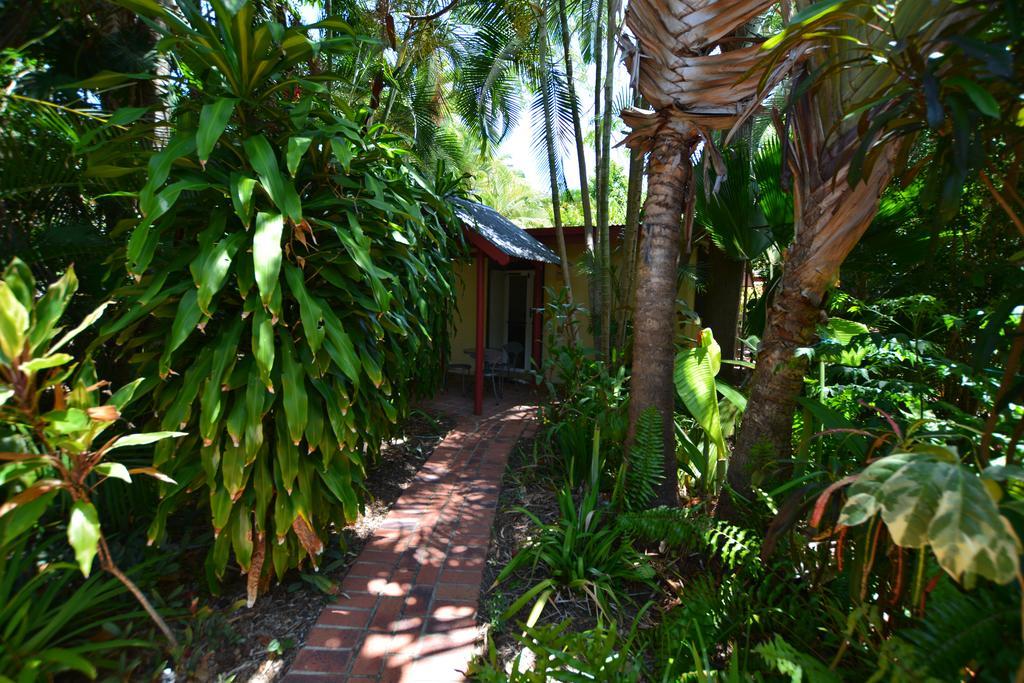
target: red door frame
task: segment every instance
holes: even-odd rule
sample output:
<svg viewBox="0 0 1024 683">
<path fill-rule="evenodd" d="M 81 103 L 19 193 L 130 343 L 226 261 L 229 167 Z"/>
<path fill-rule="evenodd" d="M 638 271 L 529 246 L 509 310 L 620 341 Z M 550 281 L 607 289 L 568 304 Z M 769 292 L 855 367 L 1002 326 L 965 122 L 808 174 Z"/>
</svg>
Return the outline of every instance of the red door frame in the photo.
<svg viewBox="0 0 1024 683">
<path fill-rule="evenodd" d="M 476 256 L 476 323 L 474 385 L 474 414 L 478 415 L 482 414 L 484 385 L 483 371 L 484 367 L 484 326 L 487 312 L 486 305 L 486 287 L 487 259 L 482 250 L 478 250 Z"/>
<path fill-rule="evenodd" d="M 544 295 L 544 280 L 545 264 L 537 261 L 534 265 L 533 293 L 532 353 L 533 369 L 537 372 L 541 370 L 542 355 L 542 337 L 543 315 L 542 311 Z"/>
</svg>

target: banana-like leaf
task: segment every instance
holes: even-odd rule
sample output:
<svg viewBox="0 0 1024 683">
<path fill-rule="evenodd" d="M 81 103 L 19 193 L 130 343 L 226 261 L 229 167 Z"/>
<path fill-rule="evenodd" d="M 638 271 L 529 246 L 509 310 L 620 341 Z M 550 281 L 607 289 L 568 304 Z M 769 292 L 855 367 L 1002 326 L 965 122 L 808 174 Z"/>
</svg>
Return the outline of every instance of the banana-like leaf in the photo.
<svg viewBox="0 0 1024 683">
<path fill-rule="evenodd" d="M 705 432 L 711 442 L 719 450 L 719 459 L 724 458 L 727 453 L 720 418 L 716 383 L 715 378 L 721 366 L 721 348 L 714 339 L 710 328 L 705 328 L 701 333 L 699 346 L 681 351 L 676 356 L 674 371 L 674 380 L 677 392 L 691 414 Z"/>
</svg>

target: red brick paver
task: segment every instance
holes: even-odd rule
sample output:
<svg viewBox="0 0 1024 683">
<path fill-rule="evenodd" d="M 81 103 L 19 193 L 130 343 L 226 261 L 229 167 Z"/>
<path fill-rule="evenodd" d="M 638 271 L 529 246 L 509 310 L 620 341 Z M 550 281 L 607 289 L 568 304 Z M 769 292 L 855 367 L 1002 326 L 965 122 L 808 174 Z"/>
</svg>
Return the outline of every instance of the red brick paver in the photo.
<svg viewBox="0 0 1024 683">
<path fill-rule="evenodd" d="M 517 401 L 509 397 L 500 404 L 488 401 L 489 414 L 482 417 L 469 415 L 468 401 L 456 395 L 436 400 L 433 406 L 459 416 L 455 427 L 437 447 L 364 548 L 342 583 L 343 594 L 325 607 L 284 680 L 293 683 L 364 681 L 435 683 L 461 681 L 479 640 L 476 615 L 484 566 L 503 473 L 509 453 L 519 438 L 535 431 L 534 412 L 528 401 Z"/>
</svg>

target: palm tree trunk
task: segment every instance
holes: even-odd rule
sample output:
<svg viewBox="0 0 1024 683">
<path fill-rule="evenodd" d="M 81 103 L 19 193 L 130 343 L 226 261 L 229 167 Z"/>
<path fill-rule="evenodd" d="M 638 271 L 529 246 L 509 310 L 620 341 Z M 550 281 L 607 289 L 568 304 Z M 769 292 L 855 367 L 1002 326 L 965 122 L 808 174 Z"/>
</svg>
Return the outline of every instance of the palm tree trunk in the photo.
<svg viewBox="0 0 1024 683">
<path fill-rule="evenodd" d="M 611 311 L 613 306 L 611 282 L 611 265 L 609 223 L 609 204 L 610 144 L 612 119 L 614 76 L 616 49 L 615 41 L 616 33 L 616 16 L 618 9 L 618 0 L 607 0 L 607 14 L 605 55 L 606 61 L 603 87 L 604 93 L 601 132 L 601 164 L 599 168 L 601 193 L 598 198 L 600 205 L 598 228 L 598 242 L 600 246 L 599 269 L 602 307 L 600 327 L 602 331 L 601 344 L 598 348 L 601 356 L 606 359 L 610 359 Z"/>
<path fill-rule="evenodd" d="M 795 196 L 796 236 L 784 259 L 782 280 L 768 311 L 765 331 L 757 357 L 751 392 L 728 469 L 728 483 L 741 495 L 749 495 L 753 478 L 761 463 L 777 463 L 788 459 L 792 451 L 792 422 L 797 398 L 802 390 L 805 362 L 794 355 L 798 348 L 811 345 L 816 339 L 816 329 L 823 316 L 821 306 L 828 289 L 836 282 L 841 264 L 869 226 L 877 212 L 878 200 L 891 175 L 894 150 L 891 146 L 878 157 L 869 177 L 851 188 L 847 180 L 845 166 L 833 174 L 823 169 L 808 169 L 809 178 L 800 178 Z M 834 159 L 841 155 L 829 149 L 829 156 Z"/>
<path fill-rule="evenodd" d="M 571 280 L 571 274 L 561 217 L 556 144 L 554 126 L 554 106 L 549 64 L 549 42 L 546 12 L 540 11 L 537 18 L 539 32 L 541 92 L 543 103 L 543 122 L 553 216 L 563 280 L 567 293 L 567 299 L 570 304 L 574 301 Z"/>
<path fill-rule="evenodd" d="M 596 5 L 594 18 L 595 30 L 592 54 L 594 61 L 594 70 L 595 84 L 594 88 L 595 176 L 596 222 L 600 222 L 602 191 L 600 173 L 602 162 L 600 138 L 601 112 L 604 30 L 602 14 L 603 0 L 596 0 Z M 599 251 L 596 223 L 586 235 L 587 248 L 590 253 L 593 267 L 588 281 L 592 328 L 593 326 L 595 346 L 601 349 L 600 313 L 602 309 L 599 269 Z"/>
<path fill-rule="evenodd" d="M 559 0 L 559 13 L 566 78 L 573 121 L 580 186 L 581 201 L 584 220 L 584 234 L 591 234 L 594 225 L 589 190 L 589 183 L 584 152 L 584 141 L 579 110 L 579 104 L 576 93 L 571 52 L 571 35 L 569 31 L 566 4 L 565 0 Z"/>
<path fill-rule="evenodd" d="M 675 459 L 673 362 L 676 321 L 677 274 L 680 251 L 680 230 L 693 172 L 690 157 L 695 142 L 674 131 L 668 131 L 659 135 L 650 154 L 647 197 L 644 206 L 634 319 L 634 354 L 629 403 L 630 443 L 641 413 L 649 407 L 654 406 L 663 418 L 664 478 L 655 504 L 672 505 L 678 504 L 677 464 Z"/>
</svg>

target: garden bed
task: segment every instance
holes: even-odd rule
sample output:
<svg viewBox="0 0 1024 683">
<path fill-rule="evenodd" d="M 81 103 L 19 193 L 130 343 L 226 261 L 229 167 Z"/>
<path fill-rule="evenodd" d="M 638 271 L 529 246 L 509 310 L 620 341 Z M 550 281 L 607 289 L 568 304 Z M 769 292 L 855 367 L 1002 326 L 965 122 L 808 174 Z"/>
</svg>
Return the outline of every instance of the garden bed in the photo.
<svg viewBox="0 0 1024 683">
<path fill-rule="evenodd" d="M 534 601 L 529 601 L 517 615 L 503 620 L 502 615 L 517 599 L 547 577 L 544 567 L 525 565 L 496 585 L 496 581 L 502 571 L 527 542 L 536 525 L 524 511 L 528 511 L 545 524 L 557 522 L 560 517 L 557 488 L 562 482 L 553 456 L 545 453 L 538 440 L 521 441 L 510 456 L 503 478 L 482 585 L 478 622 L 485 631 L 488 645 L 493 645 L 498 665 L 507 671 L 518 654 L 524 652 L 520 667 L 529 666 L 533 656 L 517 639 Z M 594 603 L 584 594 L 561 589 L 552 594 L 537 622 L 537 626 L 554 625 L 569 621 L 568 632 L 581 632 L 594 628 L 599 622 Z M 628 631 L 639 613 L 639 607 L 652 597 L 651 592 L 642 586 L 627 586 L 622 587 L 623 604 L 616 614 L 619 625 Z M 658 564 L 661 558 L 651 558 Z"/>
<path fill-rule="evenodd" d="M 392 506 L 454 423 L 447 416 L 430 416 L 420 413 L 407 420 L 401 436 L 385 445 L 377 462 L 369 472 L 365 485 L 373 499 L 357 522 L 341 530 L 323 553 L 319 573 L 308 569 L 298 576 L 292 574 L 282 583 L 275 585 L 250 609 L 245 607 L 245 584 L 242 576 L 225 585 L 224 595 L 194 619 L 193 651 L 187 655 L 187 670 L 184 675 L 190 680 L 229 680 L 268 683 L 282 677 L 304 642 L 307 633 L 346 575 L 350 566 L 371 534 L 384 520 Z"/>
</svg>

